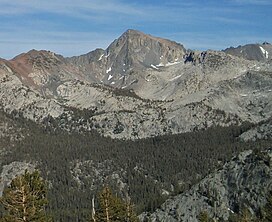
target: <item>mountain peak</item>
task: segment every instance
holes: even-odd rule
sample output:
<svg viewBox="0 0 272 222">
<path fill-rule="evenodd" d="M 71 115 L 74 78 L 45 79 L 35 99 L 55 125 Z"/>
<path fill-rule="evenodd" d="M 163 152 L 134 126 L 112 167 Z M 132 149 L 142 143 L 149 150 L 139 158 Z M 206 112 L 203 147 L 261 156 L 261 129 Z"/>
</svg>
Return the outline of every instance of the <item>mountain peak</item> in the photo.
<svg viewBox="0 0 272 222">
<path fill-rule="evenodd" d="M 118 39 L 123 39 L 125 37 L 127 39 L 132 39 L 136 41 L 140 39 L 151 40 L 159 42 L 163 44 L 173 44 L 181 46 L 181 44 L 175 42 L 164 38 L 158 37 L 148 34 L 145 33 L 138 30 L 130 29 L 129 29 L 123 33 Z"/>
<path fill-rule="evenodd" d="M 146 35 L 142 32 L 137 30 L 131 29 L 126 30 L 123 34 L 124 35 L 128 35 L 139 34 Z"/>
<path fill-rule="evenodd" d="M 128 30 L 124 32 L 121 36 L 110 45 L 107 50 L 115 48 L 120 48 L 120 46 L 124 46 L 125 44 L 128 50 L 131 46 L 133 50 L 149 50 L 147 51 L 157 50 L 156 54 L 157 53 L 160 53 L 160 48 L 165 48 L 170 51 L 170 50 L 174 50 L 176 49 L 180 50 L 185 51 L 185 48 L 180 44 L 170 40 L 158 37 L 153 36 L 149 34 L 144 33 L 140 31 L 132 29 L 128 29 Z"/>
<path fill-rule="evenodd" d="M 22 53 L 10 60 L 13 61 L 28 60 L 35 59 L 41 57 L 48 57 L 46 58 L 56 57 L 56 54 L 53 52 L 45 50 L 39 50 L 33 49 L 25 53 Z"/>
<path fill-rule="evenodd" d="M 130 82 L 134 81 L 140 77 L 138 76 L 131 77 L 127 75 L 133 70 L 133 72 L 148 68 L 153 68 L 157 65 L 162 67 L 169 63 L 177 63 L 183 61 L 183 57 L 186 52 L 185 48 L 180 44 L 166 39 L 155 37 L 151 35 L 132 29 L 128 29 L 106 49 L 106 55 L 107 63 L 106 76 L 104 80 L 109 79 L 117 85 L 119 81 L 119 86 L 124 87 L 127 85 L 125 82 Z"/>
<path fill-rule="evenodd" d="M 153 36 L 134 29 L 128 29 L 117 39 L 116 39 L 110 44 L 106 50 L 97 49 L 84 55 L 68 58 L 68 61 L 77 66 L 86 75 L 88 79 L 92 79 L 93 81 L 111 85 L 118 88 L 127 87 L 132 84 L 142 84 L 138 81 L 144 81 L 145 77 L 140 74 L 144 69 L 152 69 L 159 70 L 156 66 L 161 67 L 166 67 L 170 64 L 177 64 L 183 62 L 186 50 L 181 44 L 165 39 Z"/>
<path fill-rule="evenodd" d="M 115 41 L 121 42 L 119 41 L 124 42 L 128 41 L 130 42 L 141 39 L 147 39 L 156 38 L 152 36 L 144 33 L 140 31 L 132 29 L 129 29 L 127 30 L 116 40 Z"/>
<path fill-rule="evenodd" d="M 62 73 L 67 72 L 71 72 L 76 73 L 76 69 L 68 65 L 65 60 L 61 55 L 58 55 L 53 52 L 45 50 L 39 50 L 33 49 L 25 53 L 21 54 L 8 61 L 12 69 L 21 80 L 27 85 L 34 86 L 36 89 L 45 84 L 49 81 L 51 75 L 57 75 L 61 71 Z"/>
</svg>

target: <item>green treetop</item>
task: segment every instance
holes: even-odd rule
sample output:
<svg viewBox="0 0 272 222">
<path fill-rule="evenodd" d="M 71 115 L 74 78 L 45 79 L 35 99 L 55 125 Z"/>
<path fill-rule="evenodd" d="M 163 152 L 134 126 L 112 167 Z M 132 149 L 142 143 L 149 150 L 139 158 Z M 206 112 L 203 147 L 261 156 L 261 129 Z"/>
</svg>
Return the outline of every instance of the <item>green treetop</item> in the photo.
<svg viewBox="0 0 272 222">
<path fill-rule="evenodd" d="M 19 176 L 12 180 L 11 184 L 7 187 L 4 190 L 2 197 L 0 198 L 0 202 L 3 206 L 4 210 L 4 215 L 2 219 L 1 217 L 1 222 L 15 222 L 19 221 L 26 222 L 30 222 L 34 221 L 37 222 L 41 222 L 50 221 L 45 212 L 45 207 L 48 202 L 46 198 L 47 189 L 45 184 L 38 171 L 31 173 L 26 170 L 24 174 Z"/>
<path fill-rule="evenodd" d="M 99 195 L 99 207 L 97 210 L 93 210 L 92 221 L 97 222 L 138 222 L 138 219 L 136 215 L 133 210 L 133 206 L 129 203 L 127 203 L 116 196 L 112 195 L 110 188 L 106 186 L 102 190 Z"/>
</svg>

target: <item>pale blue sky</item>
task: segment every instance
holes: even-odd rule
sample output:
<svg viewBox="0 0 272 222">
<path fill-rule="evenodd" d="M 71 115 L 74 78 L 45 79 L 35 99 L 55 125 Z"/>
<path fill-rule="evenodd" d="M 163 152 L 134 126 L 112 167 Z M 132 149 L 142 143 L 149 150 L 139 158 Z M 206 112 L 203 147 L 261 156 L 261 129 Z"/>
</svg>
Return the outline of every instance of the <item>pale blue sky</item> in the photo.
<svg viewBox="0 0 272 222">
<path fill-rule="evenodd" d="M 187 48 L 203 50 L 208 49 L 223 49 L 230 46 L 267 41 L 272 43 L 272 0 L 200 0 L 180 1 L 170 0 L 165 1 L 159 0 L 89 0 L 0 0 L 0 58 L 11 58 L 20 53 L 28 51 L 33 48 L 49 50 L 67 56 L 84 54 L 97 48 L 105 48 L 115 39 L 128 29 L 136 29 L 153 35 L 171 39 L 183 44 Z"/>
</svg>

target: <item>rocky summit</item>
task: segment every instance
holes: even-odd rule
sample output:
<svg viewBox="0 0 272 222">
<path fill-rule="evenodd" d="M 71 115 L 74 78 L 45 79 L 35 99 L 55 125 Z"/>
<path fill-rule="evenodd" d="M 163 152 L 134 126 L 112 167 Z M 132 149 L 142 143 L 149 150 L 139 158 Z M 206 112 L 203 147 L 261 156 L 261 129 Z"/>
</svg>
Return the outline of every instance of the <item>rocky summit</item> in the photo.
<svg viewBox="0 0 272 222">
<path fill-rule="evenodd" d="M 38 168 L 49 185 L 50 212 L 57 221 L 89 221 L 92 198 L 106 185 L 110 185 L 116 194 L 124 199 L 132 201 L 142 221 L 195 221 L 202 212 L 219 221 L 226 221 L 233 215 L 241 215 L 243 206 L 254 216 L 259 217 L 259 211 L 266 203 L 266 195 L 271 189 L 271 151 L 266 151 L 271 147 L 272 117 L 272 48 L 270 43 L 255 44 L 233 47 L 220 51 L 213 50 L 199 51 L 187 49 L 182 44 L 133 30 L 128 30 L 105 49 L 97 49 L 83 55 L 66 58 L 53 52 L 32 50 L 21 54 L 10 60 L 0 59 L 0 195 L 11 180 L 26 169 L 30 171 Z M 235 155 L 239 156 L 230 160 Z"/>
</svg>

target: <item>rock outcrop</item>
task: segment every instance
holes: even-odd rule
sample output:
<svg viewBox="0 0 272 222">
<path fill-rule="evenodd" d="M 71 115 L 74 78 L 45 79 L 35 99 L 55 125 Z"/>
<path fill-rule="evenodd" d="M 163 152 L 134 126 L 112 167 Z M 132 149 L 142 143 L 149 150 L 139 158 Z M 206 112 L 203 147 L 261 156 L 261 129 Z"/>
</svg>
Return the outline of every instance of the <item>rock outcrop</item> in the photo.
<svg viewBox="0 0 272 222">
<path fill-rule="evenodd" d="M 238 156 L 233 158 L 230 162 L 224 165 L 223 168 L 209 175 L 189 190 L 166 201 L 160 208 L 150 215 L 146 213 L 140 215 L 141 221 L 145 221 L 176 222 L 178 221 L 197 222 L 197 218 L 200 213 L 206 211 L 210 217 L 218 220 L 219 221 L 227 221 L 230 215 L 236 213 L 241 213 L 242 209 L 245 208 L 249 210 L 252 215 L 256 215 L 260 208 L 266 204 L 268 192 L 271 190 L 272 176 L 271 162 L 272 154 L 271 150 L 264 152 L 257 152 L 247 151 L 242 153 Z"/>
</svg>

